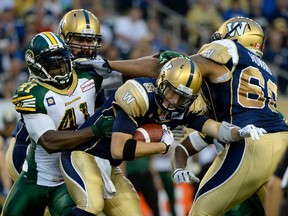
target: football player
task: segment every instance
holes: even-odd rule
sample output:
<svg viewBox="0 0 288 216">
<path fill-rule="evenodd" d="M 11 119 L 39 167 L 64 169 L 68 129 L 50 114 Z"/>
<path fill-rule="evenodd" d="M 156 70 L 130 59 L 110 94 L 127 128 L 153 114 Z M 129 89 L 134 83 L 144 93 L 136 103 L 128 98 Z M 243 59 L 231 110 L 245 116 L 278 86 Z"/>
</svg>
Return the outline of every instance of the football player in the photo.
<svg viewBox="0 0 288 216">
<path fill-rule="evenodd" d="M 263 204 L 267 183 L 287 147 L 288 127 L 279 116 L 276 110 L 277 100 L 277 81 L 275 75 L 261 59 L 265 43 L 265 35 L 260 25 L 251 19 L 243 17 L 237 17 L 224 22 L 213 36 L 213 42 L 204 45 L 197 54 L 189 57 L 198 66 L 203 78 L 202 92 L 212 117 L 220 122 L 225 121 L 242 127 L 250 123 L 263 128 L 269 133 L 260 140 L 255 141 L 248 139 L 226 144 L 224 150 L 219 154 L 201 182 L 190 215 L 222 215 L 234 206 L 251 196 L 252 194 L 257 193 Z M 149 76 L 156 77 L 158 65 L 155 56 L 149 56 L 142 59 L 123 61 L 109 61 L 109 66 L 113 69 L 120 71 L 129 70 L 136 74 L 140 67 Z M 182 169 L 184 175 L 186 161 L 181 156 L 189 155 L 194 151 L 202 148 L 202 144 L 189 139 L 183 144 L 184 148 L 178 147 L 174 162 L 176 171 Z M 172 52 L 160 52 L 160 60 L 170 59 L 176 56 Z M 92 66 L 106 70 L 100 63 L 94 61 Z"/>
<path fill-rule="evenodd" d="M 90 11 L 82 9 L 76 9 L 68 12 L 64 15 L 59 24 L 58 31 L 59 34 L 70 48 L 72 52 L 74 62 L 83 58 L 88 59 L 93 59 L 97 57 L 99 50 L 101 46 L 101 42 L 100 25 L 98 19 Z M 22 120 L 20 120 L 12 134 L 12 139 L 6 154 L 6 163 L 8 167 L 9 173 L 13 181 L 15 181 L 21 172 L 23 163 L 26 155 L 26 151 L 29 143 L 29 135 Z M 96 107 L 100 107 L 105 100 L 105 99 L 103 94 L 99 94 L 96 100 Z M 99 77 L 98 83 L 102 82 L 102 77 L 97 75 L 95 71 L 91 71 L 95 77 Z M 86 67 L 85 70 L 90 70 L 91 68 Z M 75 68 L 76 71 L 84 69 Z M 106 75 L 102 73 L 101 75 Z M 30 75 L 33 77 L 33 74 Z"/>
<path fill-rule="evenodd" d="M 263 128 L 269 133 L 258 141 L 247 139 L 227 144 L 222 152 L 218 155 L 200 183 L 199 189 L 196 194 L 193 206 L 189 215 L 222 215 L 237 204 L 257 193 L 262 203 L 264 202 L 264 196 L 268 181 L 288 145 L 288 127 L 278 114 L 276 110 L 277 92 L 277 81 L 275 75 L 261 59 L 265 41 L 265 37 L 262 28 L 253 20 L 242 17 L 237 17 L 229 20 L 222 24 L 218 30 L 212 37 L 214 41 L 203 46 L 196 55 L 190 57 L 198 64 L 204 79 L 202 90 L 210 112 L 214 119 L 221 121 L 227 121 L 239 126 L 250 124 Z M 186 149 L 189 154 L 195 150 L 199 150 L 199 144 L 191 136 L 183 143 L 184 147 L 177 150 L 174 157 L 175 171 L 180 168 L 185 173 L 185 164 L 181 158 Z"/>
<path fill-rule="evenodd" d="M 113 119 L 104 118 L 100 119 L 98 123 L 84 129 L 75 131 L 80 125 L 94 113 L 95 109 L 95 98 L 100 88 L 101 83 L 98 78 L 92 77 L 89 72 L 81 71 L 72 71 L 72 55 L 69 48 L 60 36 L 50 32 L 43 32 L 36 35 L 31 41 L 25 54 L 25 60 L 31 74 L 32 80 L 23 84 L 16 90 L 12 101 L 15 105 L 17 111 L 21 114 L 30 137 L 30 146 L 20 175 L 15 182 L 10 192 L 4 205 L 2 215 L 42 215 L 47 205 L 51 215 L 65 215 L 74 205 L 67 191 L 59 165 L 59 159 L 60 151 L 71 149 L 92 139 L 96 136 L 107 136 L 111 135 L 111 128 Z"/>
<path fill-rule="evenodd" d="M 171 131 L 167 130 L 167 126 L 172 129 L 180 125 L 185 125 L 199 131 L 226 142 L 233 141 L 252 136 L 256 139 L 264 132 L 261 128 L 255 128 L 250 125 L 241 129 L 238 127 L 230 124 L 217 122 L 201 114 L 201 110 L 194 109 L 192 113 L 188 110 L 197 97 L 202 83 L 202 77 L 198 68 L 192 61 L 186 58 L 175 58 L 166 63 L 163 67 L 159 75 L 158 79 L 148 78 L 137 78 L 129 80 L 122 85 L 105 103 L 92 117 L 85 122 L 83 127 L 88 125 L 96 119 L 102 116 L 115 116 L 111 138 L 100 138 L 97 140 L 67 151 L 61 153 L 61 166 L 66 183 L 70 194 L 77 206 L 73 208 L 74 215 L 96 215 L 103 211 L 106 215 L 129 216 L 142 215 L 137 194 L 131 183 L 126 179 L 124 175 L 118 167 L 123 160 L 128 160 L 154 154 L 163 154 L 167 153 L 174 140 Z M 160 142 L 155 142 L 147 143 L 133 139 L 133 135 L 139 125 L 153 122 L 164 124 L 163 129 L 164 133 Z"/>
<path fill-rule="evenodd" d="M 74 67 L 76 71 L 81 70 L 89 70 L 91 75 L 99 78 L 99 83 L 104 75 L 105 78 L 102 83 L 101 88 L 109 88 L 111 85 L 115 87 L 122 84 L 122 80 L 117 78 L 119 75 L 110 70 L 101 71 L 103 70 L 94 71 L 90 66 L 80 65 L 77 62 L 90 59 L 96 59 L 105 65 L 106 60 L 99 56 L 99 52 L 101 45 L 100 25 L 97 17 L 88 10 L 80 9 L 76 9 L 68 12 L 64 15 L 59 24 L 58 31 L 59 34 L 69 46 L 73 55 L 73 64 L 77 67 Z M 23 164 L 29 142 L 29 135 L 22 120 L 20 120 L 12 134 L 12 139 L 6 154 L 6 163 L 8 167 L 9 173 L 14 182 L 22 170 L 22 164 Z M 96 100 L 96 107 L 100 107 L 106 99 L 101 91 Z M 129 71 L 123 72 L 129 76 L 135 76 Z M 145 73 L 139 72 L 136 76 L 145 76 Z M 105 77 L 108 73 L 109 77 Z"/>
</svg>

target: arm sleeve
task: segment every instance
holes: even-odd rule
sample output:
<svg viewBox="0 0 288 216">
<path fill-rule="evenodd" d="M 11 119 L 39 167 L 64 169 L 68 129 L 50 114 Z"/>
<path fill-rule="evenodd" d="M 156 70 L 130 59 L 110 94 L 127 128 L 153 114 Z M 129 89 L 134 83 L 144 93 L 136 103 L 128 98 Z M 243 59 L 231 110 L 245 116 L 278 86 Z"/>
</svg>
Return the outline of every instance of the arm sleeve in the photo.
<svg viewBox="0 0 288 216">
<path fill-rule="evenodd" d="M 187 128 L 191 128 L 200 132 L 202 132 L 202 129 L 204 124 L 209 118 L 207 116 L 203 115 L 198 115 L 194 113 L 189 115 L 189 118 L 187 118 L 188 122 Z"/>
<path fill-rule="evenodd" d="M 48 115 L 39 113 L 37 114 L 23 114 L 23 118 L 28 132 L 31 138 L 36 142 L 38 142 L 39 138 L 47 131 L 50 130 L 57 130 L 53 121 Z"/>
<path fill-rule="evenodd" d="M 124 110 L 119 107 L 118 106 L 117 113 L 113 126 L 112 132 L 121 132 L 123 133 L 134 134 L 134 133 L 137 128 L 137 123 L 128 115 L 127 114 Z"/>
</svg>

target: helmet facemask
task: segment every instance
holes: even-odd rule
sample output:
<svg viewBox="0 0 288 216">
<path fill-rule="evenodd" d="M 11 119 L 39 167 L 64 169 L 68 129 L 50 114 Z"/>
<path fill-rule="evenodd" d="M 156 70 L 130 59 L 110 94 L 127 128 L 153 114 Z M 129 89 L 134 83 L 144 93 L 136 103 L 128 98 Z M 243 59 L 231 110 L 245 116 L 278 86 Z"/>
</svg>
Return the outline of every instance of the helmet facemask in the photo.
<svg viewBox="0 0 288 216">
<path fill-rule="evenodd" d="M 61 85 L 69 83 L 70 78 L 72 73 L 72 69 L 70 55 L 66 48 L 60 48 L 60 49 L 46 53 L 42 54 L 39 58 L 39 64 L 42 65 L 42 69 L 46 71 L 47 72 L 48 70 L 48 80 L 44 78 L 43 82 L 44 81 L 50 81 L 56 84 L 57 85 Z M 60 74 L 53 77 L 52 77 L 50 72 L 54 70 L 59 70 L 55 72 L 58 74 Z M 37 62 L 37 57 L 36 60 Z"/>
<path fill-rule="evenodd" d="M 32 39 L 29 45 L 29 49 L 25 52 L 25 59 L 28 66 L 31 78 L 39 80 L 39 81 L 48 83 L 60 89 L 65 88 L 69 84 L 72 73 L 72 60 L 71 62 L 72 55 L 68 46 L 64 42 L 61 38 L 53 33 L 45 32 L 37 35 Z M 49 40 L 44 40 L 48 36 L 58 42 L 52 45 L 46 42 Z"/>
<path fill-rule="evenodd" d="M 70 47 L 72 51 L 75 50 L 79 50 L 79 51 L 75 53 L 76 52 L 73 53 L 75 58 L 89 58 L 93 59 L 96 58 L 99 52 L 101 45 L 101 35 L 89 34 L 88 34 L 69 33 L 65 39 L 65 41 Z"/>
<path fill-rule="evenodd" d="M 166 80 L 165 79 L 155 90 L 155 94 L 156 102 L 159 107 L 162 111 L 162 112 L 171 117 L 174 116 L 181 114 L 188 110 L 189 108 L 197 97 L 197 95 L 191 95 L 184 92 L 176 88 L 170 83 Z M 170 99 L 166 96 L 172 91 L 174 95 L 177 94 L 179 103 L 175 104 L 169 100 Z M 181 86 L 184 87 L 186 86 Z"/>
<path fill-rule="evenodd" d="M 76 9 L 68 12 L 64 15 L 59 24 L 58 31 L 61 36 L 70 47 L 75 58 L 87 58 L 92 59 L 96 58 L 98 53 L 101 46 L 100 24 L 97 18 L 94 14 L 87 10 L 81 9 Z"/>
</svg>

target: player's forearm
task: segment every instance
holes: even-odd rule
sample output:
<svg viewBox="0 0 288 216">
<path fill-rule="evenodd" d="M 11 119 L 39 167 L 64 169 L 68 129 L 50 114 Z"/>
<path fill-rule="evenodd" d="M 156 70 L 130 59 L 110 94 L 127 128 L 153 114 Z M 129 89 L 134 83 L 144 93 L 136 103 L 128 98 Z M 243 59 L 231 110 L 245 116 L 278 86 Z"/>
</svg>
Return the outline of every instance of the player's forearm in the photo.
<svg viewBox="0 0 288 216">
<path fill-rule="evenodd" d="M 56 131 L 50 130 L 44 133 L 40 138 L 38 142 L 39 142 L 48 153 L 53 153 L 67 150 L 72 149 L 91 140 L 96 137 L 91 128 L 91 127 L 80 130 L 76 131 Z"/>
<path fill-rule="evenodd" d="M 186 166 L 188 157 L 187 156 L 181 147 L 177 146 L 175 149 L 175 150 L 171 157 L 171 162 L 172 170 L 174 170 L 178 168 L 183 168 L 183 170 Z"/>
<path fill-rule="evenodd" d="M 220 133 L 219 132 L 221 124 L 220 122 L 217 122 L 211 119 L 208 119 L 203 126 L 202 130 L 202 134 L 203 133 L 207 135 L 215 138 L 222 141 L 223 140 L 223 136 L 219 137 L 219 136 L 224 134 Z M 232 128 L 231 129 L 226 135 L 225 138 L 230 140 L 230 142 L 239 140 L 244 138 L 239 136 L 238 132 L 240 128 L 236 126 Z"/>
<path fill-rule="evenodd" d="M 135 158 L 138 158 L 150 155 L 160 154 L 164 154 L 165 153 L 167 149 L 166 144 L 165 144 L 162 142 L 152 142 L 147 144 L 146 142 L 138 141 L 137 140 L 137 144 L 135 152 Z"/>
<path fill-rule="evenodd" d="M 134 77 L 152 77 L 157 78 L 159 73 L 160 66 L 158 62 L 158 59 L 151 56 L 151 57 L 144 58 L 138 59 L 127 60 L 121 61 L 123 60 L 115 61 L 109 61 L 110 67 L 111 65 L 112 70 L 118 71 L 122 73 L 127 76 Z"/>
</svg>

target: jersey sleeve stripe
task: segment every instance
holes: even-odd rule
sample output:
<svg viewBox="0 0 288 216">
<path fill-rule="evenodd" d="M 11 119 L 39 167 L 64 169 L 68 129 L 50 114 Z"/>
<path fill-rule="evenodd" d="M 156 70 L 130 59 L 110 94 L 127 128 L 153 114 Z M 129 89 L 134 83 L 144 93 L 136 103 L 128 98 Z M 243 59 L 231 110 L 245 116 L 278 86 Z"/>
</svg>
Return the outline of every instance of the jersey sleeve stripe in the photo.
<svg viewBox="0 0 288 216">
<path fill-rule="evenodd" d="M 35 112 L 36 110 L 35 106 L 34 108 L 24 107 L 19 107 L 17 106 L 15 107 L 16 111 L 24 111 Z"/>
<path fill-rule="evenodd" d="M 149 107 L 149 101 L 146 90 L 145 89 L 141 84 L 134 80 L 130 80 L 132 84 L 136 87 L 143 97 L 144 101 L 146 105 L 146 107 Z"/>
<path fill-rule="evenodd" d="M 26 96 L 19 97 L 12 99 L 12 103 L 16 103 L 20 101 L 34 98 L 34 96 L 33 95 L 30 95 Z"/>
</svg>

